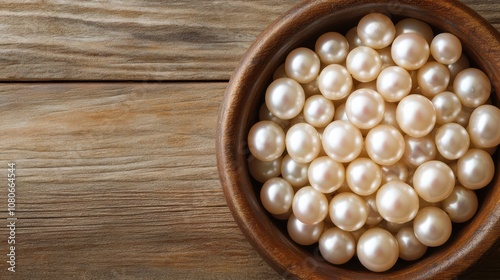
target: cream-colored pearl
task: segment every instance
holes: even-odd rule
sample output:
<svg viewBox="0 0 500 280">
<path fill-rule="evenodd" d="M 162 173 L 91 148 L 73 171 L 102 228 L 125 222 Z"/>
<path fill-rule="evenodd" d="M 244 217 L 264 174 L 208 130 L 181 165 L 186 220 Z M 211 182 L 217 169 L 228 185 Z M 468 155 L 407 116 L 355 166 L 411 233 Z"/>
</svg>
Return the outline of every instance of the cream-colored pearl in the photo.
<svg viewBox="0 0 500 280">
<path fill-rule="evenodd" d="M 285 130 L 289 125 L 290 121 L 281 119 L 275 116 L 270 112 L 265 103 L 263 103 L 260 108 L 259 113 L 259 120 L 261 121 L 265 120 L 272 121 L 279 125 L 281 128 Z"/>
<path fill-rule="evenodd" d="M 320 60 L 316 53 L 308 48 L 301 47 L 291 51 L 287 56 L 285 63 L 285 71 L 287 76 L 295 80 L 300 83 L 306 83 L 310 82 L 315 79 L 318 75 L 320 70 Z"/>
<path fill-rule="evenodd" d="M 376 50 L 378 53 L 381 59 L 382 63 L 382 70 L 388 67 L 392 66 L 396 66 L 395 62 L 393 61 L 391 52 L 391 48 L 389 45 L 388 47 L 384 47 L 386 48 Z"/>
<path fill-rule="evenodd" d="M 278 177 L 274 177 L 266 181 L 263 185 L 260 192 L 260 198 L 263 205 L 266 210 L 270 213 L 275 215 L 279 215 L 288 212 L 291 207 L 294 195 L 294 191 L 291 185 L 287 181 L 283 179 Z"/>
<path fill-rule="evenodd" d="M 364 46 L 360 46 L 350 51 L 347 57 L 346 64 L 347 69 L 354 79 L 361 82 L 368 82 L 376 79 L 381 70 L 382 65 L 382 61 L 378 53 L 374 49 Z"/>
<path fill-rule="evenodd" d="M 436 147 L 440 154 L 445 158 L 451 160 L 457 159 L 461 157 L 466 153 L 469 148 L 470 141 L 469 136 L 465 128 L 455 123 L 449 123 L 443 125 L 436 131 L 435 138 Z"/>
<path fill-rule="evenodd" d="M 458 73 L 455 79 L 453 84 L 453 88 L 455 93 L 462 103 L 462 105 L 467 107 L 474 108 L 479 106 L 485 103 L 488 99 L 490 95 L 491 91 L 491 85 L 490 81 L 484 72 L 478 69 L 472 68 L 468 68 Z"/>
<path fill-rule="evenodd" d="M 452 122 L 456 120 L 460 114 L 462 107 L 460 100 L 458 98 L 453 92 L 446 91 L 440 93 L 436 95 L 432 98 L 432 102 L 436 111 L 436 124 L 441 125 Z"/>
<path fill-rule="evenodd" d="M 362 227 L 365 223 L 367 219 L 369 212 L 369 207 L 365 201 L 357 195 L 349 192 L 346 192 L 335 195 L 330 202 L 329 207 L 329 214 L 332 221 L 336 226 L 343 230 L 350 231 L 354 231 Z"/>
<path fill-rule="evenodd" d="M 470 116 L 469 123 L 467 129 L 470 136 L 472 142 L 475 146 L 483 148 L 491 148 L 495 147 L 500 144 L 500 109 L 494 106 L 490 105 L 482 105 L 475 109 Z"/>
<path fill-rule="evenodd" d="M 320 89 L 319 91 L 318 78 L 319 76 L 310 82 L 302 84 L 301 85 L 304 91 L 306 98 L 314 95 L 321 94 Z"/>
<path fill-rule="evenodd" d="M 457 165 L 457 174 L 458 180 L 463 186 L 473 190 L 480 189 L 486 186 L 492 179 L 494 175 L 495 171 L 494 163 L 490 155 L 486 152 L 482 150 L 478 149 L 469 149 L 464 155 L 463 157 L 458 160 Z"/>
<path fill-rule="evenodd" d="M 370 130 L 365 140 L 365 148 L 370 158 L 376 163 L 382 165 L 392 165 L 399 161 L 403 156 L 405 149 L 405 144 L 404 139 L 400 132 L 394 127 L 387 125 L 379 125 Z"/>
<path fill-rule="evenodd" d="M 376 193 L 375 193 L 368 196 L 364 196 L 362 197 L 366 202 L 370 209 L 369 214 L 365 223 L 365 225 L 370 226 L 374 226 L 378 224 L 383 220 L 382 216 L 378 213 L 378 210 L 376 204 Z"/>
<path fill-rule="evenodd" d="M 357 47 L 362 46 L 363 46 L 363 44 L 357 33 L 357 26 L 356 26 L 352 28 L 346 33 L 345 37 L 348 42 L 349 50 L 350 51 Z"/>
<path fill-rule="evenodd" d="M 271 121 L 260 121 L 253 125 L 249 132 L 248 137 L 248 146 L 251 153 L 254 157 L 262 161 L 271 161 L 276 159 L 281 156 L 284 151 L 285 147 L 285 135 L 283 129 L 275 123 Z"/>
<path fill-rule="evenodd" d="M 405 151 L 403 157 L 404 161 L 412 167 L 415 168 L 419 166 L 425 162 L 435 159 L 437 155 L 437 150 L 434 141 L 430 135 L 425 136 L 417 138 L 406 135 L 404 136 L 405 146 Z"/>
<path fill-rule="evenodd" d="M 462 46 L 460 40 L 454 35 L 450 33 L 441 33 L 436 35 L 432 41 L 430 45 L 430 51 L 433 58 L 438 62 L 444 64 L 452 64 L 456 62 L 460 57 L 462 53 Z"/>
<path fill-rule="evenodd" d="M 296 193 L 293 199 L 292 206 L 293 213 L 297 219 L 306 224 L 316 224 L 324 220 L 327 215 L 328 211 L 328 200 L 324 194 L 316 190 L 310 186 L 306 186 L 299 189 Z"/>
<path fill-rule="evenodd" d="M 319 240 L 319 249 L 321 254 L 324 259 L 333 264 L 341 265 L 347 262 L 354 256 L 356 249 L 356 243 L 354 238 L 351 233 L 342 230 L 334 227 L 326 230 L 321 236 Z"/>
<path fill-rule="evenodd" d="M 401 129 L 407 134 L 413 137 L 423 137 L 431 132 L 436 122 L 436 112 L 431 101 L 422 95 L 413 94 L 405 97 L 398 104 L 396 112 L 396 119 Z"/>
<path fill-rule="evenodd" d="M 391 102 L 397 102 L 409 94 L 412 88 L 412 82 L 410 74 L 403 68 L 398 66 L 390 66 L 381 71 L 377 79 L 376 86 L 378 91 L 386 101 Z"/>
<path fill-rule="evenodd" d="M 429 45 L 425 39 L 419 35 L 415 33 L 405 33 L 400 35 L 395 38 L 392 44 L 391 51 L 392 57 L 395 63 L 400 66 L 408 70 L 414 70 L 418 69 L 423 66 L 426 62 L 430 54 Z"/>
<path fill-rule="evenodd" d="M 379 166 L 369 158 L 357 158 L 349 164 L 346 170 L 346 180 L 348 185 L 353 192 L 359 195 L 364 196 L 370 195 L 377 191 L 380 186 L 382 179 L 382 172 Z"/>
<path fill-rule="evenodd" d="M 425 39 L 428 43 L 429 44 L 431 43 L 434 37 L 434 35 L 431 27 L 426 23 L 416 19 L 412 18 L 407 18 L 400 21 L 395 25 L 396 31 L 396 37 L 402 34 L 407 33 L 415 33 L 419 35 Z"/>
<path fill-rule="evenodd" d="M 393 181 L 397 180 L 398 181 L 406 182 L 409 174 L 407 165 L 402 161 L 401 160 L 396 163 L 392 165 L 385 165 L 381 166 L 382 176 L 382 184 Z"/>
<path fill-rule="evenodd" d="M 334 119 L 335 121 L 340 120 L 344 121 L 349 122 L 349 120 L 345 111 L 345 103 L 344 103 L 340 105 L 335 109 Z"/>
<path fill-rule="evenodd" d="M 380 123 L 384 116 L 385 104 L 384 100 L 380 94 L 375 91 L 368 89 L 360 89 L 351 93 L 346 101 L 345 110 L 350 123 L 361 129 L 369 129 L 375 126 Z"/>
<path fill-rule="evenodd" d="M 305 94 L 300 84 L 293 80 L 288 78 L 279 78 L 271 83 L 268 87 L 265 94 L 265 102 L 267 107 L 272 114 L 281 119 L 286 120 L 292 119 L 302 111 L 305 100 Z"/>
<path fill-rule="evenodd" d="M 292 240 L 301 245 L 311 245 L 317 242 L 321 236 L 324 231 L 325 225 L 324 227 L 324 222 L 320 222 L 315 224 L 307 224 L 303 223 L 299 220 L 292 214 L 288 220 L 287 225 L 287 230 L 289 235 Z"/>
<path fill-rule="evenodd" d="M 478 207 L 478 200 L 475 192 L 462 186 L 455 186 L 453 191 L 442 203 L 442 207 L 444 211 L 448 213 L 452 222 L 458 223 L 462 223 L 467 221 L 471 219 L 477 211 Z"/>
<path fill-rule="evenodd" d="M 294 161 L 288 154 L 283 157 L 281 164 L 281 173 L 282 177 L 292 185 L 292 187 L 302 187 L 308 184 L 308 171 L 309 163 L 301 163 Z"/>
<path fill-rule="evenodd" d="M 309 181 L 312 187 L 319 191 L 323 193 L 331 193 L 338 189 L 343 184 L 345 177 L 345 171 L 344 166 L 340 163 L 335 161 L 327 156 L 322 156 L 324 157 L 319 157 L 312 161 L 309 167 L 308 171 L 308 175 Z"/>
<path fill-rule="evenodd" d="M 450 83 L 451 85 L 458 73 L 470 67 L 470 64 L 468 59 L 466 55 L 462 53 L 462 54 L 459 59 L 455 63 L 447 65 L 448 68 L 450 72 Z"/>
<path fill-rule="evenodd" d="M 427 207 L 420 210 L 414 220 L 413 225 L 414 233 L 417 239 L 423 244 L 430 247 L 436 247 L 444 244 L 448 240 L 451 235 L 452 228 L 452 224 L 450 219 L 448 215 L 443 210 L 436 207 Z"/>
<path fill-rule="evenodd" d="M 415 236 L 414 231 L 412 227 L 404 227 L 397 233 L 396 237 L 399 247 L 399 257 L 404 260 L 409 261 L 413 261 L 418 259 L 422 257 L 426 252 L 428 247 L 421 243 Z"/>
<path fill-rule="evenodd" d="M 382 222 L 378 225 L 382 228 L 388 231 L 394 235 L 396 235 L 402 228 L 412 226 L 413 222 L 413 221 L 408 222 L 404 223 L 393 223 L 386 220 L 382 220 Z"/>
<path fill-rule="evenodd" d="M 311 125 L 306 123 L 299 123 L 294 125 L 287 131 L 285 140 L 286 144 L 286 148 L 289 155 L 296 161 L 300 163 L 305 163 L 310 162 L 318 156 L 321 149 L 321 140 L 318 134 L 316 129 Z"/>
<path fill-rule="evenodd" d="M 381 124 L 391 125 L 397 129 L 401 132 L 402 132 L 397 122 L 396 115 L 397 106 L 395 103 L 389 102 L 385 102 L 385 109 L 384 116 L 380 123 Z"/>
<path fill-rule="evenodd" d="M 334 106 L 332 102 L 321 95 L 313 95 L 306 100 L 304 105 L 303 114 L 306 122 L 316 127 L 324 127 L 330 123 L 333 119 L 335 110 Z"/>
<path fill-rule="evenodd" d="M 467 127 L 469 123 L 470 117 L 474 109 L 475 108 L 470 108 L 463 106 L 462 107 L 460 113 L 457 118 L 454 122 L 455 122 L 463 126 L 463 127 Z"/>
<path fill-rule="evenodd" d="M 447 197 L 452 192 L 455 185 L 455 177 L 453 172 L 449 166 L 440 161 L 433 160 L 424 163 L 416 169 L 413 175 L 413 186 L 418 195 L 425 200 L 431 202 L 436 202 L 441 201 Z"/>
<path fill-rule="evenodd" d="M 419 199 L 417 194 L 411 186 L 401 181 L 392 181 L 381 186 L 376 195 L 376 202 L 378 213 L 387 221 L 395 223 L 403 223 L 411 221 L 417 213 L 419 208 Z"/>
<path fill-rule="evenodd" d="M 279 157 L 274 160 L 270 161 L 263 161 L 259 160 L 252 155 L 248 159 L 248 163 L 249 171 L 253 178 L 259 182 L 263 183 L 271 178 L 280 176 L 281 172 L 282 157 Z"/>
<path fill-rule="evenodd" d="M 381 272 L 386 271 L 393 267 L 396 262 L 397 262 L 399 254 L 399 247 L 396 238 L 390 233 L 388 231 L 381 228 L 372 228 L 363 233 L 359 239 L 357 245 L 357 256 L 362 265 L 368 269 L 375 272 Z"/>
<path fill-rule="evenodd" d="M 322 63 L 327 64 L 339 64 L 344 62 L 346 58 L 349 51 L 349 44 L 347 40 L 344 36 L 339 33 L 335 32 L 327 32 L 320 36 L 317 40 L 315 44 L 315 51 L 319 57 Z"/>
<path fill-rule="evenodd" d="M 336 161 L 344 163 L 354 160 L 361 152 L 363 145 L 363 138 L 358 128 L 348 122 L 339 120 L 333 122 L 326 127 L 323 133 L 322 143 L 325 153 Z"/>
<path fill-rule="evenodd" d="M 385 15 L 380 13 L 370 13 L 361 18 L 357 26 L 357 33 L 364 45 L 370 47 L 374 49 L 381 49 L 390 45 L 394 39 L 395 34 L 396 30 L 394 25 L 391 19 Z"/>
<path fill-rule="evenodd" d="M 432 98 L 439 93 L 445 91 L 448 85 L 450 78 L 450 74 L 448 68 L 444 65 L 437 62 L 432 61 L 425 64 L 418 70 L 417 75 L 417 81 L 420 88 L 422 94 L 429 98 Z"/>
<path fill-rule="evenodd" d="M 340 65 L 336 64 L 332 64 L 325 67 L 321 72 L 318 78 L 318 86 L 321 93 L 327 98 L 331 100 L 340 100 L 346 97 L 351 91 L 353 83 L 351 75 L 346 68 Z"/>
</svg>

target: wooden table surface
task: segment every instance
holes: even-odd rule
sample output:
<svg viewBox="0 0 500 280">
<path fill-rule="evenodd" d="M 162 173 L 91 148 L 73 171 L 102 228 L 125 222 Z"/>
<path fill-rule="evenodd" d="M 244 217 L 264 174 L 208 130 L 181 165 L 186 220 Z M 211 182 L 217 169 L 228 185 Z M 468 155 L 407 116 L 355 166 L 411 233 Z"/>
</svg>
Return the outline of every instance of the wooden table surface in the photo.
<svg viewBox="0 0 500 280">
<path fill-rule="evenodd" d="M 279 275 L 257 254 L 241 233 L 228 209 L 218 180 L 215 155 L 215 133 L 219 105 L 230 76 L 244 52 L 259 33 L 276 18 L 299 1 L 295 0 L 230 1 L 193 1 L 99 0 L 21 1 L 1 0 L 0 5 L 0 157 L 0 214 L 0 279 L 280 279 Z M 16 163 L 16 273 L 8 272 L 7 181 L 7 164 Z M 500 250 L 460 279 L 500 279 Z M 500 2 L 496 0 L 464 1 L 500 30 Z"/>
</svg>

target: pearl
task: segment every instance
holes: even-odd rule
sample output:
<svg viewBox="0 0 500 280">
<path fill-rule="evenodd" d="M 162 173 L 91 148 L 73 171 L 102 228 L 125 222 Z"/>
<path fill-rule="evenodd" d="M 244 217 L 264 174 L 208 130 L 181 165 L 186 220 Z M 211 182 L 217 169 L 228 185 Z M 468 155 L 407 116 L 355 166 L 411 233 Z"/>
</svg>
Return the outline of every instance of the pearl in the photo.
<svg viewBox="0 0 500 280">
<path fill-rule="evenodd" d="M 301 112 L 305 101 L 305 94 L 300 84 L 293 80 L 288 78 L 281 78 L 272 82 L 268 87 L 265 94 L 265 102 L 267 107 L 272 114 L 281 119 L 288 120 L 293 118 Z"/>
<path fill-rule="evenodd" d="M 470 141 L 469 136 L 465 128 L 458 124 L 454 123 L 448 123 L 440 127 L 436 132 L 435 137 L 435 141 L 437 149 L 442 156 L 447 159 L 452 160 L 457 159 L 461 157 L 466 153 L 469 148 Z"/>
<path fill-rule="evenodd" d="M 436 111 L 436 124 L 441 125 L 452 122 L 456 120 L 460 114 L 462 107 L 460 100 L 458 98 L 453 92 L 446 91 L 438 94 L 434 96 L 431 100 L 433 104 Z"/>
<path fill-rule="evenodd" d="M 382 220 L 381 224 L 380 222 L 380 227 L 388 231 L 394 235 L 395 235 L 403 228 L 407 227 L 412 226 L 413 222 L 413 221 L 408 222 L 404 223 L 393 223 L 386 220 Z"/>
<path fill-rule="evenodd" d="M 349 187 L 353 192 L 357 194 L 362 196 L 366 196 L 374 193 L 380 186 L 382 179 L 382 172 L 379 166 L 374 162 L 370 159 L 366 158 L 357 158 L 349 164 L 346 170 L 346 180 Z"/>
<path fill-rule="evenodd" d="M 462 46 L 460 40 L 454 35 L 450 33 L 441 33 L 436 35 L 432 41 L 430 45 L 430 51 L 433 58 L 438 62 L 444 64 L 452 64 L 456 62 L 460 57 L 462 53 Z"/>
<path fill-rule="evenodd" d="M 385 165 L 381 166 L 382 176 L 382 184 L 393 181 L 399 181 L 406 182 L 408 178 L 409 173 L 408 171 L 408 167 L 402 161 L 398 161 L 398 162 L 392 165 Z"/>
<path fill-rule="evenodd" d="M 389 270 L 397 262 L 399 254 L 399 247 L 396 238 L 386 230 L 379 228 L 372 228 L 363 233 L 358 242 L 357 247 L 357 256 L 362 265 L 368 269 L 375 272 L 381 272 Z"/>
<path fill-rule="evenodd" d="M 412 167 L 417 167 L 426 162 L 435 159 L 437 155 L 437 150 L 434 141 L 430 135 L 418 138 L 413 137 L 406 135 L 404 137 L 405 145 L 405 149 L 403 157 L 404 161 Z"/>
<path fill-rule="evenodd" d="M 417 214 L 419 207 L 419 199 L 417 194 L 411 186 L 401 181 L 392 181 L 381 186 L 376 195 L 376 203 L 379 214 L 386 220 L 393 223 L 403 223 L 411 221 Z"/>
<path fill-rule="evenodd" d="M 346 68 L 340 65 L 336 64 L 332 64 L 325 67 L 321 72 L 318 78 L 318 86 L 321 93 L 325 97 L 331 100 L 340 100 L 346 97 L 351 91 L 353 83 L 351 75 Z"/>
<path fill-rule="evenodd" d="M 462 223 L 467 221 L 473 217 L 476 212 L 478 208 L 478 200 L 475 192 L 462 186 L 455 186 L 453 191 L 442 203 L 442 207 L 444 211 L 448 213 L 452 222 L 458 223 Z"/>
<path fill-rule="evenodd" d="M 420 88 L 422 94 L 429 98 L 433 97 L 439 93 L 445 91 L 448 85 L 450 78 L 450 74 L 448 68 L 444 65 L 437 62 L 432 61 L 425 64 L 418 70 L 417 75 L 417 81 Z"/>
<path fill-rule="evenodd" d="M 320 36 L 317 40 L 315 44 L 315 52 L 319 57 L 322 63 L 327 64 L 339 64 L 344 62 L 346 58 L 349 51 L 349 44 L 347 40 L 344 36 L 339 33 L 335 32 L 327 32 Z"/>
<path fill-rule="evenodd" d="M 275 177 L 268 180 L 264 183 L 261 189 L 260 194 L 260 198 L 263 205 L 266 210 L 270 213 L 275 215 L 279 215 L 288 212 L 291 206 L 294 195 L 294 191 L 291 185 L 285 180 L 279 177 Z"/>
<path fill-rule="evenodd" d="M 343 184 L 345 177 L 345 171 L 344 167 L 341 163 L 337 162 L 326 156 L 322 156 L 324 157 L 319 157 L 312 161 L 309 167 L 308 171 L 308 175 L 309 181 L 312 187 L 319 191 L 323 193 L 331 193 L 338 189 Z"/>
<path fill-rule="evenodd" d="M 288 126 L 290 122 L 289 120 L 284 120 L 277 117 L 272 114 L 267 107 L 265 103 L 263 103 L 259 111 L 259 119 L 260 121 L 267 120 L 272 121 L 279 125 L 282 129 L 286 129 Z"/>
<path fill-rule="evenodd" d="M 285 140 L 286 144 L 286 148 L 289 155 L 296 161 L 300 163 L 305 163 L 310 162 L 317 157 L 320 151 L 321 147 L 321 141 L 319 136 L 316 130 L 312 125 L 305 123 L 299 123 L 294 125 L 287 131 Z"/>
<path fill-rule="evenodd" d="M 469 149 L 464 155 L 463 157 L 458 160 L 457 165 L 457 174 L 458 180 L 462 186 L 466 187 L 473 190 L 479 189 L 485 187 L 492 179 L 494 175 L 495 170 L 494 163 L 490 155 L 486 152 L 482 150 L 478 149 Z"/>
<path fill-rule="evenodd" d="M 452 192 L 455 185 L 455 177 L 453 172 L 449 166 L 440 161 L 433 160 L 424 163 L 415 170 L 413 177 L 413 186 L 418 195 L 423 199 L 430 202 L 437 202 L 446 198 Z"/>
<path fill-rule="evenodd" d="M 457 74 L 463 70 L 464 70 L 470 67 L 470 64 L 468 59 L 466 55 L 462 53 L 462 54 L 459 59 L 455 63 L 447 65 L 448 68 L 450 72 L 450 85 L 453 82 Z"/>
<path fill-rule="evenodd" d="M 346 63 L 347 69 L 353 78 L 361 82 L 368 82 L 376 79 L 381 70 L 382 65 L 382 61 L 378 53 L 374 49 L 364 46 L 360 46 L 350 51 L 347 57 Z"/>
<path fill-rule="evenodd" d="M 391 102 L 385 102 L 385 110 L 383 118 L 380 123 L 381 124 L 391 125 L 397 129 L 401 132 L 402 132 L 397 122 L 396 115 L 396 113 L 397 105 Z"/>
<path fill-rule="evenodd" d="M 392 58 L 391 52 L 391 48 L 389 45 L 388 47 L 384 47 L 386 48 L 376 50 L 380 57 L 382 62 L 382 66 L 381 68 L 382 70 L 388 67 L 392 66 L 396 66 L 396 65 Z"/>
<path fill-rule="evenodd" d="M 436 122 L 436 112 L 431 101 L 422 95 L 413 94 L 405 97 L 398 104 L 396 112 L 396 119 L 401 129 L 407 134 L 413 137 L 423 137 L 431 132 Z"/>
<path fill-rule="evenodd" d="M 281 156 L 284 151 L 285 147 L 285 135 L 283 129 L 275 123 L 271 121 L 260 121 L 253 125 L 249 132 L 248 137 L 248 147 L 252 155 L 256 158 L 262 161 L 271 161 L 276 159 Z"/>
<path fill-rule="evenodd" d="M 343 230 L 348 231 L 354 231 L 362 227 L 365 223 L 367 219 L 369 211 L 369 207 L 365 201 L 354 193 L 345 192 L 335 195 L 330 202 L 329 207 L 329 214 L 332 221 L 336 226 Z"/>
<path fill-rule="evenodd" d="M 359 22 L 357 26 L 357 33 L 364 45 L 370 47 L 374 49 L 381 49 L 390 45 L 394 38 L 396 30 L 394 25 L 390 18 L 383 14 L 379 13 L 371 13 L 364 16 Z"/>
<path fill-rule="evenodd" d="M 354 256 L 356 248 L 356 243 L 354 238 L 351 233 L 342 230 L 334 227 L 326 230 L 321 236 L 319 240 L 319 249 L 322 256 L 325 260 L 333 264 L 341 265 L 347 262 Z"/>
<path fill-rule="evenodd" d="M 413 225 L 414 233 L 416 237 L 420 242 L 426 246 L 433 247 L 439 246 L 444 244 L 449 238 L 451 234 L 452 228 L 452 224 L 450 219 L 448 215 L 442 210 L 436 207 L 427 207 L 420 210 L 414 220 Z"/>
<path fill-rule="evenodd" d="M 285 64 L 283 63 L 274 71 L 273 76 L 273 80 L 276 80 L 280 78 L 288 78 L 285 71 Z"/>
<path fill-rule="evenodd" d="M 429 44 L 431 43 L 434 37 L 434 35 L 431 27 L 426 23 L 416 19 L 412 18 L 407 18 L 400 21 L 395 25 L 396 31 L 396 37 L 402 34 L 407 33 L 415 33 L 419 35 L 425 39 L 428 43 Z"/>
<path fill-rule="evenodd" d="M 295 80 L 300 83 L 306 83 L 310 82 L 315 79 L 318 75 L 320 70 L 320 60 L 316 53 L 308 48 L 301 47 L 291 51 L 287 56 L 285 62 L 285 71 L 287 76 Z"/>
<path fill-rule="evenodd" d="M 344 163 L 354 160 L 361 152 L 363 145 L 363 138 L 358 128 L 348 122 L 339 120 L 333 122 L 326 127 L 323 133 L 322 144 L 327 155 L 336 161 Z"/>
<path fill-rule="evenodd" d="M 404 138 L 396 128 L 388 125 L 378 125 L 378 126 L 370 130 L 365 140 L 365 148 L 370 158 L 376 163 L 382 165 L 390 165 L 394 164 L 400 160 L 404 154 L 405 146 Z"/>
<path fill-rule="evenodd" d="M 334 120 L 340 120 L 344 121 L 349 122 L 349 120 L 345 111 L 345 103 L 343 103 L 336 108 L 334 116 Z"/>
<path fill-rule="evenodd" d="M 409 94 L 412 88 L 412 80 L 410 75 L 404 68 L 397 66 L 390 66 L 381 71 L 377 79 L 376 84 L 377 90 L 384 99 L 389 102 L 397 102 Z"/>
<path fill-rule="evenodd" d="M 308 184 L 308 173 L 309 163 L 301 163 L 294 161 L 287 153 L 284 157 L 281 163 L 281 171 L 282 177 L 292 185 L 292 187 L 302 187 Z"/>
<path fill-rule="evenodd" d="M 303 223 L 299 220 L 292 214 L 288 220 L 287 225 L 287 230 L 289 235 L 292 240 L 299 244 L 304 246 L 311 245 L 317 242 L 320 238 L 323 232 L 325 227 L 323 221 L 315 224 L 307 224 Z"/>
<path fill-rule="evenodd" d="M 375 91 L 368 89 L 360 89 L 351 93 L 346 101 L 345 110 L 350 123 L 361 129 L 367 129 L 372 128 L 378 124 L 382 119 L 384 115 L 385 105 L 384 100 L 380 94 Z"/>
<path fill-rule="evenodd" d="M 470 108 L 462 106 L 462 108 L 459 115 L 455 121 L 457 123 L 463 126 L 463 127 L 467 127 L 469 123 L 470 117 L 474 109 L 475 108 Z"/>
<path fill-rule="evenodd" d="M 474 108 L 479 106 L 485 103 L 488 99 L 490 95 L 491 89 L 491 85 L 490 81 L 484 72 L 478 69 L 472 68 L 468 68 L 458 73 L 454 81 L 453 86 L 454 91 L 462 103 L 462 105 L 467 107 Z"/>
<path fill-rule="evenodd" d="M 415 236 L 414 231 L 412 227 L 404 227 L 397 233 L 396 237 L 399 247 L 399 258 L 408 261 L 413 261 L 418 259 L 422 257 L 426 252 L 428 247 L 420 242 Z"/>
<path fill-rule="evenodd" d="M 357 47 L 362 46 L 363 46 L 363 43 L 359 37 L 357 33 L 357 27 L 353 27 L 346 33 L 345 37 L 348 42 L 349 50 L 350 51 Z"/>
<path fill-rule="evenodd" d="M 301 84 L 302 87 L 304 91 L 306 97 L 309 97 L 313 95 L 321 94 L 319 89 L 318 82 L 318 77 L 315 78 L 315 79 L 310 82 L 303 84 Z"/>
<path fill-rule="evenodd" d="M 469 123 L 467 129 L 470 135 L 471 140 L 474 145 L 478 147 L 485 148 L 491 148 L 495 147 L 500 144 L 500 109 L 494 106 L 490 105 L 482 105 L 475 109 L 470 116 Z"/>
<path fill-rule="evenodd" d="M 335 110 L 334 106 L 332 102 L 321 95 L 313 95 L 306 100 L 304 105 L 303 114 L 306 122 L 316 127 L 324 127 L 328 124 L 333 120 Z"/>
<path fill-rule="evenodd" d="M 363 197 L 370 209 L 369 214 L 365 223 L 365 225 L 372 226 L 374 226 L 378 224 L 383 220 L 382 216 L 378 213 L 378 210 L 376 204 L 376 194 L 371 194 L 371 195 Z"/>
<path fill-rule="evenodd" d="M 281 172 L 282 157 L 279 157 L 274 160 L 270 161 L 263 161 L 259 160 L 251 155 L 248 159 L 248 163 L 249 171 L 253 178 L 259 182 L 263 183 L 271 178 L 280 176 Z"/>
<path fill-rule="evenodd" d="M 303 223 L 310 225 L 312 224 L 316 224 L 324 220 L 328 212 L 328 202 L 326 196 L 322 193 L 316 190 L 310 186 L 305 186 L 298 190 L 293 198 L 292 206 L 292 210 L 295 217 Z"/>
<path fill-rule="evenodd" d="M 402 67 L 408 70 L 415 70 L 420 68 L 426 63 L 430 53 L 429 45 L 425 39 L 419 35 L 415 33 L 405 33 L 396 37 L 393 42 L 391 47 L 391 51 L 392 57 L 394 61 L 397 65 Z"/>
</svg>

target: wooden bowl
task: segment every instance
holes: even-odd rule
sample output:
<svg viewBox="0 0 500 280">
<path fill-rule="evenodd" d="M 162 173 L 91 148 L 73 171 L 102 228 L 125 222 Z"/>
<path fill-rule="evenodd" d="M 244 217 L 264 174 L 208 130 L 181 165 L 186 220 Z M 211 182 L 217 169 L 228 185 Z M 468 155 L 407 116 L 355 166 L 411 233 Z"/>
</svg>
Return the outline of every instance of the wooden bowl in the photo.
<svg viewBox="0 0 500 280">
<path fill-rule="evenodd" d="M 219 175 L 229 208 L 243 232 L 254 247 L 282 277 L 329 279 L 338 278 L 371 279 L 375 278 L 390 279 L 437 279 L 452 278 L 464 272 L 499 245 L 500 225 L 500 202 L 499 162 L 498 151 L 494 156 L 496 174 L 489 186 L 478 191 L 480 206 L 476 214 L 468 223 L 454 224 L 452 236 L 445 245 L 429 249 L 424 257 L 414 262 L 399 261 L 392 269 L 383 273 L 374 273 L 364 268 L 355 257 L 349 263 L 339 266 L 331 265 L 321 257 L 317 245 L 305 247 L 294 243 L 286 234 L 286 224 L 271 217 L 262 206 L 259 200 L 260 184 L 250 177 L 247 165 L 249 151 L 246 142 L 249 129 L 257 121 L 259 108 L 263 101 L 265 90 L 272 80 L 273 71 L 282 63 L 289 52 L 299 46 L 312 47 L 318 36 L 328 31 L 346 32 L 350 27 L 354 27 L 361 17 L 372 12 L 383 12 L 396 20 L 406 17 L 412 17 L 427 22 L 438 31 L 454 33 L 461 41 L 464 50 L 472 65 L 481 69 L 489 76 L 493 85 L 493 105 L 498 106 L 500 90 L 500 35 L 489 23 L 472 10 L 458 1 L 412 0 L 373 0 L 369 1 L 347 0 L 302 2 L 278 19 L 259 36 L 248 50 L 230 80 L 220 111 L 216 143 Z"/>
</svg>

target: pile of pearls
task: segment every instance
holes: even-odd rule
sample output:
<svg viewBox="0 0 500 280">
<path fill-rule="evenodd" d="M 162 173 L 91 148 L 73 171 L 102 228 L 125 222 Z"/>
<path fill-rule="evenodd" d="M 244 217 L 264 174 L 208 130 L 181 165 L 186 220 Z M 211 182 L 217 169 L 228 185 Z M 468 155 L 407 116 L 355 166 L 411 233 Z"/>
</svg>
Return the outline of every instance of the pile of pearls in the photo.
<svg viewBox="0 0 500 280">
<path fill-rule="evenodd" d="M 248 144 L 251 154 L 248 160 L 249 170 L 254 179 L 263 183 L 259 196 L 265 209 L 277 219 L 288 220 L 287 229 L 291 239 L 302 245 L 318 244 L 322 257 L 331 264 L 344 264 L 356 255 L 363 266 L 372 271 L 381 272 L 390 269 L 399 258 L 409 261 L 416 260 L 423 256 L 428 248 L 442 245 L 450 238 L 453 223 L 463 223 L 472 218 L 477 211 L 478 201 L 475 191 L 488 185 L 494 174 L 494 163 L 491 156 L 500 142 L 500 109 L 489 104 L 492 83 L 480 69 L 471 68 L 458 38 L 449 32 L 435 35 L 428 24 L 412 18 L 404 19 L 395 24 L 384 14 L 372 13 L 365 16 L 345 36 L 335 32 L 325 33 L 317 39 L 314 50 L 302 47 L 293 50 L 275 73 L 265 93 L 265 102 L 260 109 L 258 122 L 251 127 L 248 136 Z"/>
</svg>

